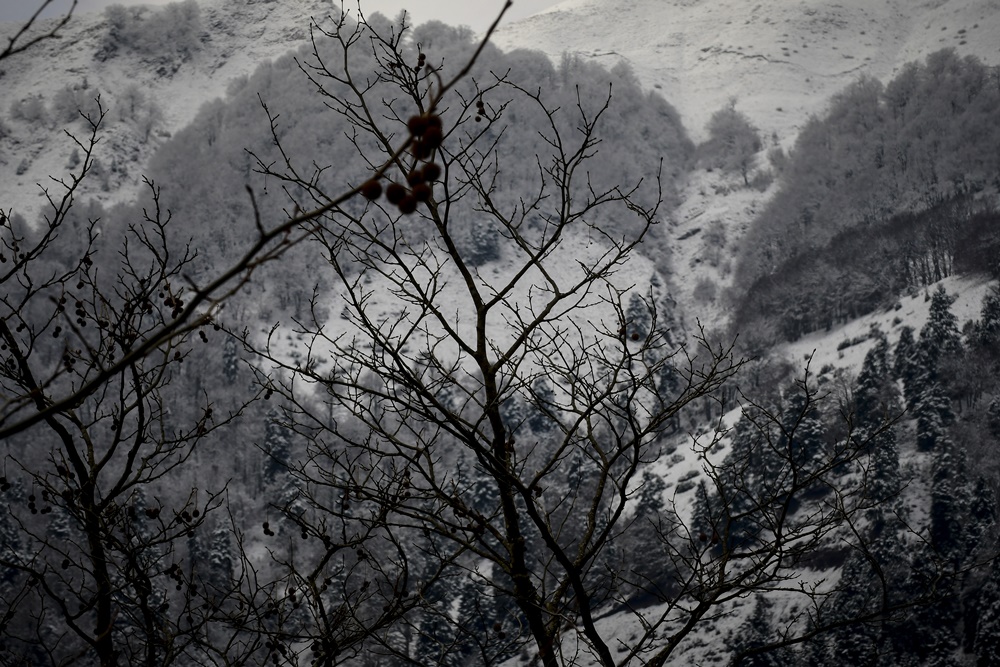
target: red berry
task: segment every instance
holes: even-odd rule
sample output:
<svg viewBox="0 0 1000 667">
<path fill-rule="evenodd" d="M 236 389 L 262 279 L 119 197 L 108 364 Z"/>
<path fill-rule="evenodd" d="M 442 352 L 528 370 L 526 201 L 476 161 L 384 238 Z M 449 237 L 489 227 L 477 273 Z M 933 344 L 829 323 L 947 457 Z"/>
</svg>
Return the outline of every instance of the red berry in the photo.
<svg viewBox="0 0 1000 667">
<path fill-rule="evenodd" d="M 432 188 L 426 183 L 419 183 L 413 187 L 412 194 L 413 198 L 419 202 L 426 202 L 430 199 L 432 192 Z"/>
<path fill-rule="evenodd" d="M 417 201 L 415 197 L 411 195 L 406 195 L 398 204 L 399 211 L 404 214 L 410 214 L 416 211 L 417 205 Z"/>
<path fill-rule="evenodd" d="M 441 167 L 436 163 L 431 162 L 424 165 L 423 170 L 423 179 L 428 182 L 430 182 L 438 180 L 442 172 Z"/>
<path fill-rule="evenodd" d="M 360 189 L 362 196 L 371 201 L 379 198 L 382 193 L 382 184 L 376 179 L 370 179 L 363 184 Z"/>
<path fill-rule="evenodd" d="M 407 191 L 405 187 L 398 183 L 390 183 L 386 189 L 386 198 L 390 203 L 398 205 L 407 194 Z"/>
</svg>

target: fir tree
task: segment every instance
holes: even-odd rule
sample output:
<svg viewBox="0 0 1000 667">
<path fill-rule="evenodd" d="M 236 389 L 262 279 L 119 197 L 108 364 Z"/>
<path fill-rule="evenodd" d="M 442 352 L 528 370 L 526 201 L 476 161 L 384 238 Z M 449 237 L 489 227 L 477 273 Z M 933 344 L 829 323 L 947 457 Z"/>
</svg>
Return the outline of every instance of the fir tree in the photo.
<svg viewBox="0 0 1000 667">
<path fill-rule="evenodd" d="M 864 433 L 870 433 L 881 426 L 887 418 L 891 418 L 899 411 L 898 398 L 898 390 L 892 378 L 892 370 L 889 363 L 889 345 L 884 335 L 878 335 L 875 346 L 867 353 L 857 380 L 854 396 L 854 416 L 857 424 Z"/>
<path fill-rule="evenodd" d="M 975 342 L 982 347 L 991 348 L 996 347 L 1000 341 L 1000 287 L 994 284 L 984 296 L 981 308 L 980 319 L 976 324 L 974 331 Z"/>
<path fill-rule="evenodd" d="M 631 577 L 639 589 L 649 592 L 658 600 L 666 599 L 670 587 L 673 581 L 672 569 L 664 557 L 661 533 L 661 523 L 666 517 L 663 498 L 666 485 L 660 476 L 648 473 L 639 493 L 639 497 L 636 503 L 635 519 L 625 535 L 627 544 L 625 550 L 630 554 L 624 565 L 631 570 Z M 602 563 L 614 569 L 614 553 L 608 552 Z"/>
<path fill-rule="evenodd" d="M 964 455 L 946 437 L 938 446 L 934 462 L 931 495 L 931 543 L 937 552 L 946 558 L 955 569 L 959 568 L 966 557 L 968 541 L 968 525 L 969 499 L 964 480 Z"/>
<path fill-rule="evenodd" d="M 911 381 L 914 371 L 914 353 L 916 346 L 914 335 L 914 329 L 909 326 L 903 326 L 900 332 L 899 337 L 893 352 L 893 364 L 892 368 L 895 379 L 903 380 L 905 386 Z"/>
<path fill-rule="evenodd" d="M 280 420 L 281 414 L 279 410 L 272 408 L 267 412 L 267 421 L 265 429 L 265 438 L 262 447 L 265 457 L 263 462 L 262 479 L 265 484 L 273 484 L 280 477 L 285 477 L 291 457 L 292 441 L 292 433 Z"/>
<path fill-rule="evenodd" d="M 772 627 L 772 610 L 773 604 L 763 595 L 757 595 L 750 615 L 738 629 L 730 641 L 734 648 L 734 653 L 739 655 L 766 647 L 778 638 Z M 787 650 L 776 649 L 772 650 L 744 655 L 735 664 L 739 667 L 779 667 L 790 664 L 791 655 Z"/>
<path fill-rule="evenodd" d="M 779 460 L 773 461 L 766 472 L 770 475 L 775 472 L 775 467 L 784 467 L 780 459 L 783 458 L 805 471 L 814 470 L 813 463 L 824 458 L 825 438 L 826 431 L 815 403 L 803 388 L 797 386 L 786 394 L 786 404 L 782 413 L 782 422 L 783 432 L 779 444 L 780 457 L 775 455 Z"/>
<path fill-rule="evenodd" d="M 932 451 L 942 439 L 946 437 L 946 427 L 954 421 L 954 416 L 949 399 L 945 395 L 941 387 L 935 380 L 923 386 L 916 397 L 913 407 L 917 422 L 917 446 L 920 451 Z"/>
<path fill-rule="evenodd" d="M 962 350 L 961 337 L 956 317 L 951 313 L 950 308 L 955 299 L 949 296 L 941 284 L 932 295 L 929 316 L 920 334 L 920 344 L 926 351 L 928 361 L 931 366 L 936 366 L 939 359 L 945 355 L 958 353 Z"/>
<path fill-rule="evenodd" d="M 833 621 L 849 620 L 873 614 L 878 610 L 881 587 L 867 557 L 855 551 L 848 558 L 841 571 L 841 580 L 851 583 L 838 591 L 834 605 L 835 615 Z M 833 632 L 830 639 L 828 664 L 874 667 L 878 661 L 881 633 L 879 624 L 874 621 L 840 627 Z"/>
<path fill-rule="evenodd" d="M 997 512 L 995 494 L 993 489 L 985 477 L 979 476 L 969 493 L 970 497 L 968 527 L 968 537 L 969 545 L 966 551 L 966 556 L 971 556 L 980 546 L 982 542 L 988 535 L 992 534 L 996 524 Z"/>
<path fill-rule="evenodd" d="M 1000 558 L 993 562 L 987 581 L 980 591 L 976 605 L 978 616 L 973 647 L 976 658 L 976 667 L 1000 667 Z"/>
</svg>

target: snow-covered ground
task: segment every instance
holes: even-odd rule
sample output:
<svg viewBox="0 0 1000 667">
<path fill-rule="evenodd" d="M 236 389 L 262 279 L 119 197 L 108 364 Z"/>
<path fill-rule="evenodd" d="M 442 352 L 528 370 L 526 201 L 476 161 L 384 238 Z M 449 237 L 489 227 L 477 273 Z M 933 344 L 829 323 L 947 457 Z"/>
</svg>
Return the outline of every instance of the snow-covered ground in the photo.
<svg viewBox="0 0 1000 667">
<path fill-rule="evenodd" d="M 735 96 L 738 107 L 769 136 L 774 133 L 787 148 L 808 116 L 822 112 L 831 96 L 863 74 L 887 80 L 905 63 L 951 45 L 962 55 L 975 54 L 991 65 L 1000 62 L 1000 14 L 996 0 L 770 0 L 761 3 L 738 0 L 566 0 L 534 16 L 501 28 L 494 42 L 503 48 L 517 47 L 541 49 L 557 61 L 565 53 L 593 59 L 609 66 L 621 61 L 628 63 L 645 86 L 658 91 L 680 111 L 686 127 L 697 141 L 703 138 L 706 119 Z"/>
<path fill-rule="evenodd" d="M 7 137 L 0 136 L 0 208 L 15 210 L 32 222 L 45 205 L 39 185 L 51 186 L 50 176 L 66 177 L 73 146 L 64 129 L 84 137 L 84 124 L 79 120 L 68 124 L 51 122 L 36 126 L 9 118 L 12 102 L 38 95 L 49 105 L 59 89 L 87 84 L 87 96 L 99 94 L 110 113 L 96 155 L 109 170 L 115 165 L 107 192 L 95 178 L 85 184 L 85 193 L 104 202 L 129 200 L 135 195 L 146 163 L 162 140 L 189 123 L 204 103 L 224 95 L 229 82 L 250 73 L 258 66 L 308 42 L 310 16 L 322 21 L 333 8 L 332 0 L 293 0 L 282 2 L 232 2 L 225 0 L 200 0 L 201 49 L 173 74 L 158 74 L 155 67 L 126 51 L 104 61 L 95 58 L 106 29 L 103 13 L 76 14 L 60 32 L 60 38 L 43 41 L 27 51 L 7 59 L 0 66 L 0 121 L 10 129 Z M 114 123 L 118 98 L 133 82 L 159 106 L 164 116 L 150 141 L 141 141 L 134 132 L 124 131 L 125 123 Z M 5 44 L 20 24 L 0 23 L 0 43 Z M 56 18 L 38 23 L 41 29 L 53 24 Z M 26 157 L 28 169 L 16 173 Z"/>
<path fill-rule="evenodd" d="M 888 79 L 904 63 L 949 45 L 993 64 L 1000 62 L 1000 5 L 996 0 L 773 0 L 757 3 L 734 0 L 568 0 L 533 17 L 505 26 L 495 38 L 498 46 L 540 48 L 557 61 L 564 51 L 604 63 L 627 62 L 645 86 L 658 91 L 678 108 L 692 137 L 702 139 L 707 118 L 731 98 L 763 131 L 768 147 L 776 141 L 788 149 L 808 116 L 822 112 L 832 95 L 863 74 Z M 110 101 L 131 82 L 138 82 L 163 110 L 164 120 L 157 137 L 145 144 L 133 136 L 109 136 L 98 152 L 104 162 L 123 155 L 127 173 L 119 173 L 110 192 L 92 192 L 106 202 L 129 199 L 158 140 L 189 123 L 203 103 L 223 94 L 229 81 L 307 41 L 308 16 L 322 17 L 331 9 L 329 0 L 236 3 L 224 0 L 201 0 L 201 18 L 207 37 L 196 57 L 171 76 L 157 76 L 140 60 L 120 56 L 100 63 L 92 58 L 103 29 L 100 15 L 79 15 L 65 30 L 63 36 L 2 64 L 0 115 L 11 131 L 0 143 L 0 207 L 17 209 L 30 217 L 42 207 L 37 184 L 66 173 L 71 145 L 56 127 L 32 127 L 8 119 L 9 103 L 35 94 L 49 100 L 59 89 L 86 81 Z M 668 224 L 676 301 L 689 328 L 697 318 L 709 329 L 722 328 L 726 317 L 720 291 L 730 284 L 729 264 L 743 234 L 770 194 L 740 187 L 739 178 L 701 170 L 690 174 L 681 203 Z M 803 365 L 809 356 L 813 372 L 828 366 L 856 373 L 872 342 L 865 338 L 874 324 L 894 343 L 903 325 L 919 330 L 927 316 L 929 301 L 923 292 L 900 299 L 899 308 L 870 315 L 778 348 L 791 361 Z M 682 447 L 646 472 L 662 476 L 669 485 L 668 494 L 684 507 L 692 493 L 675 493 L 679 481 L 698 473 L 701 463 L 689 447 Z M 942 284 L 958 297 L 952 308 L 960 323 L 977 318 L 986 281 L 951 277 Z M 571 236 L 548 268 L 555 275 L 571 275 L 595 249 L 586 238 Z M 682 652 L 672 664 L 693 664 L 711 643 L 721 641 L 740 619 L 739 614 L 691 640 L 691 653 Z M 615 277 L 617 285 L 649 285 L 655 263 L 636 254 Z M 626 642 L 635 629 L 624 615 L 601 619 L 601 630 Z M 516 270 L 510 257 L 481 267 L 484 280 L 496 284 Z M 281 353 L 302 355 L 302 342 L 292 333 L 282 332 Z M 391 318 L 394 305 L 381 295 L 370 302 L 382 317 Z M 595 311 L 591 319 L 613 329 L 613 311 L 606 307 Z M 333 316 L 327 336 L 348 332 L 348 322 Z M 530 293 L 526 286 L 512 295 L 512 302 L 527 302 Z M 0 24 L 0 43 L 14 27 Z M 22 174 L 15 173 L 24 158 L 29 164 Z M 861 341 L 838 350 L 842 341 Z"/>
<path fill-rule="evenodd" d="M 803 363 L 811 357 L 811 371 L 816 372 L 825 367 L 844 369 L 854 374 L 859 371 L 865 356 L 874 344 L 874 339 L 868 336 L 875 326 L 885 334 L 891 347 L 896 344 L 903 326 L 913 327 L 916 336 L 927 319 L 930 305 L 930 296 L 940 285 L 955 299 L 950 310 L 956 316 L 960 329 L 967 321 L 979 319 L 983 299 L 993 282 L 978 276 L 952 276 L 909 296 L 902 297 L 892 309 L 874 312 L 826 332 L 814 332 L 794 342 L 779 346 L 777 350 L 794 363 Z M 850 341 L 860 341 L 844 347 Z"/>
</svg>

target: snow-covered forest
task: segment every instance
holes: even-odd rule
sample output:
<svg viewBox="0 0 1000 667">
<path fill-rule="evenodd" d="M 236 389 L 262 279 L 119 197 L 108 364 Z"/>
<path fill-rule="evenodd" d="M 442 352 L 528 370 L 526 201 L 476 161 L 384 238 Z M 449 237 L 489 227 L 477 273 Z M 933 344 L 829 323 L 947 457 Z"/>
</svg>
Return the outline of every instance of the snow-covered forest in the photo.
<svg viewBox="0 0 1000 667">
<path fill-rule="evenodd" d="M 762 113 L 781 90 L 722 96 L 729 77 L 796 86 L 790 67 L 828 67 L 829 52 L 806 64 L 790 2 L 748 14 L 746 32 L 714 36 L 705 3 L 636 3 L 632 10 L 667 39 L 643 59 L 611 50 L 627 28 L 591 34 L 602 18 L 591 0 L 575 0 L 481 36 L 465 28 L 347 11 L 323 1 L 184 0 L 159 8 L 114 6 L 100 14 L 0 26 L 0 281 L 0 496 L 0 663 L 7 665 L 976 665 L 1000 665 L 1000 572 L 997 517 L 1000 429 L 1000 57 L 980 35 L 999 26 L 977 0 L 923 3 L 913 25 L 928 31 L 945 8 L 965 20 L 951 45 L 904 35 L 893 69 L 864 37 L 856 46 L 872 69 L 848 72 L 829 97 Z M 802 12 L 811 34 L 890 31 L 891 0 L 870 11 L 812 0 Z M 677 107 L 661 59 L 675 48 L 670 16 L 685 18 L 698 77 L 676 86 Z M 723 43 L 773 28 L 782 18 L 782 60 Z M 554 58 L 545 36 L 559 33 L 579 40 Z M 768 73 L 704 63 L 731 57 Z"/>
</svg>

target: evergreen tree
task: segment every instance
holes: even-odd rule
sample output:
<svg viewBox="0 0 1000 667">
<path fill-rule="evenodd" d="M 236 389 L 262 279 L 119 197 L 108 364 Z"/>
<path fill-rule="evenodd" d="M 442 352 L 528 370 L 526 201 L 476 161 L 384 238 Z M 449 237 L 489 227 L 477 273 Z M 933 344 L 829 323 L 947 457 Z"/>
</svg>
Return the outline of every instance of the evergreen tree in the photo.
<svg viewBox="0 0 1000 667">
<path fill-rule="evenodd" d="M 920 451 L 932 451 L 945 436 L 946 427 L 954 421 L 954 416 L 949 399 L 945 395 L 940 385 L 936 381 L 932 381 L 928 384 L 923 385 L 912 406 L 917 422 L 917 432 L 916 436 L 917 446 Z"/>
<path fill-rule="evenodd" d="M 1000 667 L 1000 558 L 993 562 L 987 581 L 980 591 L 976 605 L 978 612 L 978 621 L 976 625 L 974 644 L 974 653 L 976 657 L 976 667 Z"/>
<path fill-rule="evenodd" d="M 233 579 L 234 568 L 237 557 L 232 542 L 233 533 L 230 525 L 222 521 L 218 521 L 211 533 L 205 546 L 207 570 L 207 579 L 218 589 L 223 591 L 228 589 Z"/>
<path fill-rule="evenodd" d="M 711 496 L 705 481 L 701 479 L 695 491 L 695 499 L 692 511 L 691 528 L 691 535 L 703 544 L 708 543 L 717 544 L 719 539 L 718 512 L 718 499 Z"/>
<path fill-rule="evenodd" d="M 928 349 L 930 362 L 934 365 L 940 357 L 946 354 L 952 354 L 962 351 L 961 336 L 958 326 L 957 318 L 952 314 L 950 308 L 955 298 L 948 295 L 943 286 L 939 285 L 932 296 L 928 319 L 920 333 L 920 343 Z"/>
<path fill-rule="evenodd" d="M 854 414 L 857 425 L 865 432 L 869 433 L 883 424 L 886 418 L 894 416 L 899 411 L 898 398 L 898 390 L 892 378 L 892 369 L 889 363 L 889 345 L 884 335 L 877 335 L 875 346 L 867 353 L 857 380 L 854 396 Z"/>
<path fill-rule="evenodd" d="M 279 477 L 284 479 L 291 458 L 292 442 L 292 432 L 280 421 L 281 413 L 277 408 L 270 408 L 266 416 L 265 438 L 262 447 L 265 457 L 263 462 L 262 477 L 264 484 L 274 484 Z"/>
<path fill-rule="evenodd" d="M 765 463 L 769 453 L 769 447 L 764 437 L 745 413 L 736 423 L 732 432 L 732 446 L 727 457 L 728 463 L 722 468 L 731 475 L 720 478 L 719 505 L 719 520 L 718 524 L 720 537 L 729 540 L 724 548 L 731 549 L 745 548 L 755 540 L 761 528 L 760 520 L 756 516 L 756 499 L 763 497 L 769 484 Z"/>
<path fill-rule="evenodd" d="M 966 555 L 971 556 L 980 546 L 983 540 L 989 535 L 993 533 L 996 525 L 997 515 L 996 501 L 994 491 L 985 477 L 979 476 L 970 491 L 968 530 L 968 538 L 969 544 Z"/>
<path fill-rule="evenodd" d="M 239 351 L 235 337 L 231 336 L 226 336 L 223 343 L 223 352 L 222 356 L 223 364 L 223 374 L 227 382 L 231 385 L 235 383 L 239 374 Z"/>
<path fill-rule="evenodd" d="M 958 570 L 967 555 L 968 533 L 969 499 L 964 479 L 964 455 L 945 437 L 937 446 L 932 477 L 931 502 L 931 543 L 937 553 L 945 557 L 952 567 Z"/>
<path fill-rule="evenodd" d="M 983 298 L 980 316 L 980 320 L 977 322 L 974 330 L 975 342 L 982 347 L 991 348 L 996 347 L 1000 341 L 1000 287 L 993 285 Z"/>
<path fill-rule="evenodd" d="M 641 340 L 647 337 L 652 328 L 652 315 L 650 307 L 644 299 L 636 291 L 630 294 L 628 305 L 625 311 L 626 335 L 630 340 L 632 336 L 638 336 Z"/>
<path fill-rule="evenodd" d="M 822 422 L 818 408 L 803 388 L 796 386 L 786 394 L 785 404 L 782 414 L 782 422 L 783 432 L 779 442 L 780 457 L 807 471 L 814 469 L 812 464 L 824 458 L 825 440 L 825 428 Z M 781 460 L 772 462 L 766 473 L 771 474 L 776 472 L 775 467 L 785 467 Z"/>
<path fill-rule="evenodd" d="M 772 643 L 778 638 L 772 627 L 772 612 L 773 604 L 762 594 L 755 597 L 753 608 L 749 616 L 729 640 L 737 655 L 745 652 L 762 648 Z M 739 667 L 781 667 L 789 664 L 792 657 L 789 651 L 781 649 L 767 651 L 744 656 L 735 664 Z"/>
<path fill-rule="evenodd" d="M 868 481 L 869 497 L 876 503 L 868 513 L 873 536 L 880 537 L 887 524 L 894 523 L 891 519 L 890 514 L 901 512 L 897 497 L 902 487 L 898 450 L 895 431 L 890 428 L 880 433 L 874 438 L 870 462 L 870 477 Z"/>
<path fill-rule="evenodd" d="M 0 509 L 0 600 L 6 600 L 3 587 L 17 581 L 21 575 L 19 569 L 6 565 L 27 562 L 28 558 L 22 552 L 23 545 L 22 534 L 15 520 L 11 514 L 9 508 L 23 502 L 24 498 L 23 489 L 19 482 L 9 484 L 4 476 L 1 486 L 6 490 L 0 495 L 6 502 L 6 506 Z"/>
<path fill-rule="evenodd" d="M 895 378 L 903 381 L 905 398 L 908 406 L 912 406 L 915 389 L 915 381 L 919 367 L 917 359 L 917 346 L 914 336 L 914 329 L 909 326 L 904 326 L 900 332 L 899 338 L 893 352 L 893 373 Z"/>
<path fill-rule="evenodd" d="M 868 559 L 862 553 L 852 552 L 841 570 L 841 581 L 851 582 L 838 591 L 835 600 L 833 621 L 848 620 L 871 614 L 878 610 L 881 587 Z M 881 634 L 880 625 L 874 621 L 844 626 L 835 630 L 831 635 L 828 650 L 828 664 L 851 665 L 874 667 L 878 662 Z"/>
<path fill-rule="evenodd" d="M 659 475 L 647 474 L 637 500 L 634 521 L 625 535 L 625 549 L 629 556 L 624 565 L 630 570 L 630 578 L 638 588 L 651 594 L 658 600 L 667 599 L 669 590 L 673 582 L 672 569 L 669 562 L 665 560 L 661 532 L 661 521 L 666 519 L 663 495 L 667 485 Z M 615 553 L 602 554 L 603 565 L 613 567 Z M 602 569 L 599 563 L 595 569 Z M 666 533 L 671 532 L 668 526 Z M 615 546 L 613 541 L 611 547 Z"/>
</svg>

